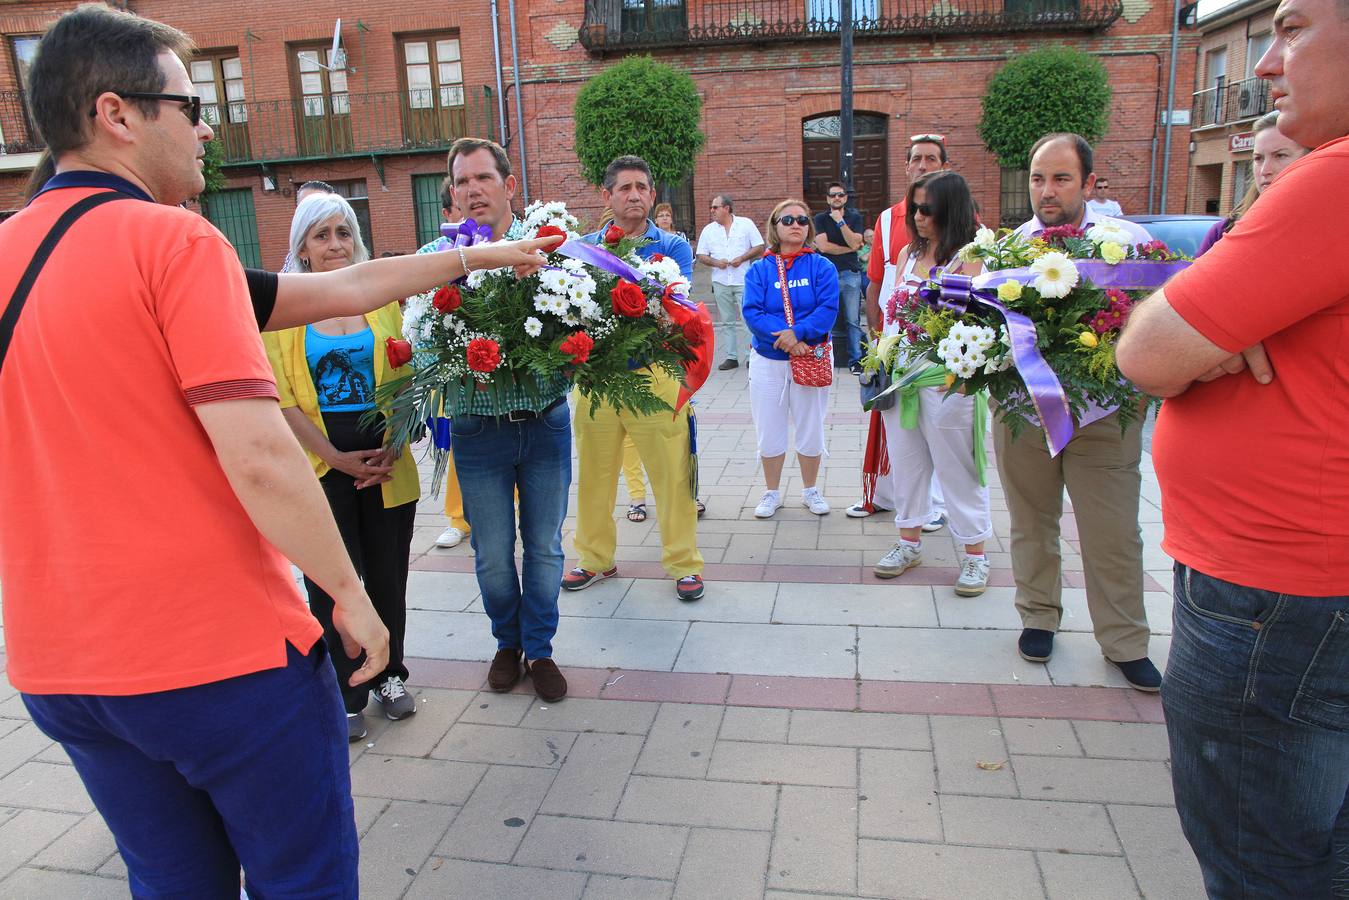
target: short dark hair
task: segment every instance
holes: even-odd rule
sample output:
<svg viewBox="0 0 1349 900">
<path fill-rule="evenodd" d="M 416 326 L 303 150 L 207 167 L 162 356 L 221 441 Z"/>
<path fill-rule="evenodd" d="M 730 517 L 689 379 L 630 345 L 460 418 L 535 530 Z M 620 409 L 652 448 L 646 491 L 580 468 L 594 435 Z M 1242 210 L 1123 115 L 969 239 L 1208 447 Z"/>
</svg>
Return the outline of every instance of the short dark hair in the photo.
<svg viewBox="0 0 1349 900">
<path fill-rule="evenodd" d="M 616 158 L 607 166 L 602 181 L 602 185 L 605 190 L 612 190 L 617 180 L 619 173 L 625 171 L 640 171 L 646 176 L 649 186 L 654 188 L 655 184 L 650 167 L 643 158 L 633 155 L 624 155 Z"/>
<path fill-rule="evenodd" d="M 939 170 L 920 176 L 909 187 L 906 197 L 906 225 L 912 247 L 910 256 L 923 256 L 929 242 L 918 236 L 914 220 L 914 196 L 920 187 L 925 193 L 925 203 L 933 208 L 933 216 L 937 233 L 933 255 L 938 265 L 945 265 L 964 246 L 972 240 L 978 227 L 975 204 L 966 180 L 958 173 L 948 170 Z"/>
<path fill-rule="evenodd" d="M 327 182 L 319 180 L 309 180 L 300 185 L 296 190 L 297 194 L 302 191 L 310 190 L 317 191 L 328 194 L 336 194 L 337 192 L 335 188 Z"/>
<path fill-rule="evenodd" d="M 841 181 L 831 181 L 826 186 L 826 193 L 830 190 L 837 187 L 847 192 L 847 187 Z"/>
<path fill-rule="evenodd" d="M 1048 144 L 1058 141 L 1066 141 L 1071 145 L 1078 159 L 1081 172 L 1081 177 L 1084 184 L 1094 170 L 1094 152 L 1089 142 L 1079 134 L 1066 132 L 1046 134 L 1036 142 L 1031 149 L 1028 161 L 1032 161 L 1037 153 Z"/>
<path fill-rule="evenodd" d="M 939 149 L 939 156 L 941 163 L 946 164 L 949 160 L 948 153 L 944 140 L 936 139 L 935 136 L 928 136 L 924 135 L 922 140 L 911 140 L 906 151 L 906 163 L 912 159 L 912 152 L 915 147 L 920 144 L 928 143 L 936 145 Z"/>
<path fill-rule="evenodd" d="M 734 203 L 732 197 L 726 194 L 714 195 L 714 199 L 719 199 L 723 205 L 728 209 L 726 210 L 733 212 L 734 208 Z"/>
<path fill-rule="evenodd" d="M 453 189 L 454 185 L 452 176 L 448 175 L 442 181 L 439 194 L 442 209 L 447 212 L 451 211 L 454 207 Z"/>
<path fill-rule="evenodd" d="M 85 146 L 90 140 L 90 113 L 98 97 L 105 92 L 162 93 L 166 80 L 156 60 L 161 53 L 170 52 L 184 60 L 195 48 L 188 35 L 170 26 L 100 4 L 86 3 L 60 17 L 39 43 L 29 78 L 29 107 L 35 125 L 54 157 Z M 131 99 L 147 118 L 157 118 L 161 105 L 155 100 Z"/>
<path fill-rule="evenodd" d="M 455 140 L 448 151 L 447 160 L 447 174 L 453 181 L 453 164 L 457 157 L 471 154 L 480 150 L 487 150 L 493 157 L 496 169 L 503 181 L 512 175 L 511 163 L 508 155 L 502 146 L 491 140 L 476 138 L 464 137 Z"/>
</svg>

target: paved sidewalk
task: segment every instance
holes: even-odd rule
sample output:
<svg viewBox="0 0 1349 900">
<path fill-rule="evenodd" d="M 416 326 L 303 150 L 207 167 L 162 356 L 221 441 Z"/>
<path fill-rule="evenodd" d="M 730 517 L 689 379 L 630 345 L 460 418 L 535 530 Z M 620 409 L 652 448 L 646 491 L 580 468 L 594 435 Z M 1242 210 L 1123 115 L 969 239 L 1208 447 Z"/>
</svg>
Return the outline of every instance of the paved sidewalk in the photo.
<svg viewBox="0 0 1349 900">
<path fill-rule="evenodd" d="M 924 565 L 886 583 L 869 570 L 896 538 L 892 521 L 847 519 L 842 511 L 857 498 L 865 423 L 848 373 L 837 372 L 821 487 L 835 512 L 817 518 L 799 505 L 799 475 L 788 462 L 784 508 L 769 522 L 752 518 L 761 488 L 743 369 L 715 374 L 698 399 L 702 494 L 709 508 L 698 535 L 708 565 L 706 599 L 681 605 L 659 566 L 658 506 L 645 524 L 619 521 L 618 577 L 576 594 L 564 593 L 555 655 L 572 683 L 571 697 L 558 705 L 541 704 L 523 687 L 506 696 L 481 691 L 494 645 L 478 599 L 469 547 L 437 551 L 431 542 L 445 525 L 438 500 L 424 499 L 419 510 L 409 600 L 408 649 L 419 714 L 402 724 L 372 719 L 370 737 L 352 747 L 352 776 L 363 849 L 362 894 L 374 898 L 789 898 L 821 897 L 1054 898 L 1203 897 L 1197 870 L 1174 813 L 1160 703 L 1129 689 L 1104 662 L 1089 631 L 1075 526 L 1066 517 L 1063 543 L 1067 615 L 1049 666 L 1026 664 L 1016 654 L 1005 506 L 991 468 L 996 536 L 989 544 L 994 586 L 980 599 L 954 596 L 956 549 L 945 531 L 924 538 Z M 125 897 L 125 875 L 113 844 L 64 755 L 28 722 L 20 699 L 0 680 L 0 898 Z M 1164 664 L 1170 627 L 1169 560 L 1160 552 L 1159 491 L 1146 456 L 1143 513 L 1153 660 Z M 564 526 L 570 566 L 573 519 Z"/>
</svg>

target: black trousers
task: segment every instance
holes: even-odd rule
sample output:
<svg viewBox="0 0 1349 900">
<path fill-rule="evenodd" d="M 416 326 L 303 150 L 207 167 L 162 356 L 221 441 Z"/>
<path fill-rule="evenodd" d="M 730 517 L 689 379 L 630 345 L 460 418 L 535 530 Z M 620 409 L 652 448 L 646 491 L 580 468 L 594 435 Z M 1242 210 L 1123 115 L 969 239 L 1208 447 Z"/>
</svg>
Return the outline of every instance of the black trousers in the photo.
<svg viewBox="0 0 1349 900">
<path fill-rule="evenodd" d="M 406 680 L 409 674 L 403 660 L 406 619 L 406 591 L 411 541 L 414 528 L 416 501 L 385 509 L 379 485 L 357 490 L 352 476 L 334 469 L 319 479 L 356 572 L 360 576 L 375 609 L 390 633 L 388 666 L 370 682 L 352 688 L 348 681 L 365 657 L 349 658 L 333 623 L 334 600 L 308 577 L 304 578 L 312 614 L 321 622 L 347 713 L 359 712 L 368 704 L 369 691 L 391 675 Z M 329 440 L 340 452 L 381 447 L 383 428 L 361 428 L 359 412 L 324 413 Z"/>
</svg>

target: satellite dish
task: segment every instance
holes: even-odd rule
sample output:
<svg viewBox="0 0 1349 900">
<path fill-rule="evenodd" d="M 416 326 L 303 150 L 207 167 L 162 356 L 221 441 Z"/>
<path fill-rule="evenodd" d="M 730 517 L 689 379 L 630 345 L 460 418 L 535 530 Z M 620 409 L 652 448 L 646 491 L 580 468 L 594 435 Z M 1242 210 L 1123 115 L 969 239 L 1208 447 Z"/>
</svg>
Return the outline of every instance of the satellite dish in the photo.
<svg viewBox="0 0 1349 900">
<path fill-rule="evenodd" d="M 335 25 L 332 45 L 329 57 L 330 62 L 326 64 L 319 61 L 318 65 L 322 68 L 329 71 L 344 71 L 348 69 L 346 52 L 341 46 L 341 19 L 337 18 Z"/>
</svg>

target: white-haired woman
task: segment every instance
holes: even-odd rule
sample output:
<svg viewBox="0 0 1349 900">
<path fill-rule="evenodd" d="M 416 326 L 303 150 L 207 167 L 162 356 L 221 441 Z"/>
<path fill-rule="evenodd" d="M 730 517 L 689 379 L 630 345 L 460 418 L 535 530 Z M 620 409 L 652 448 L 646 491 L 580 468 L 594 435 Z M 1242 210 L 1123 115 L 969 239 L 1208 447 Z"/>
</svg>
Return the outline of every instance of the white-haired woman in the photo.
<svg viewBox="0 0 1349 900">
<path fill-rule="evenodd" d="M 333 602 L 320 586 L 305 578 L 311 609 L 324 628 L 347 710 L 350 741 L 366 735 L 363 711 L 373 690 L 389 719 L 402 719 L 416 712 L 415 701 L 404 688 L 408 673 L 403 661 L 406 583 L 416 504 L 420 494 L 416 467 L 405 447 L 384 447 L 384 428 L 363 425 L 361 419 L 375 407 L 375 390 L 397 375 L 386 354 L 386 340 L 401 338 L 402 320 L 398 302 L 392 302 L 364 315 L 337 316 L 264 336 L 276 378 L 283 414 L 308 454 L 323 487 L 353 563 L 391 636 L 388 668 L 369 683 L 353 687 L 347 682 L 359 663 L 347 656 L 333 622 Z M 369 259 L 354 211 L 346 200 L 332 193 L 307 197 L 296 209 L 290 231 L 290 251 L 302 272 L 329 272 Z"/>
</svg>

